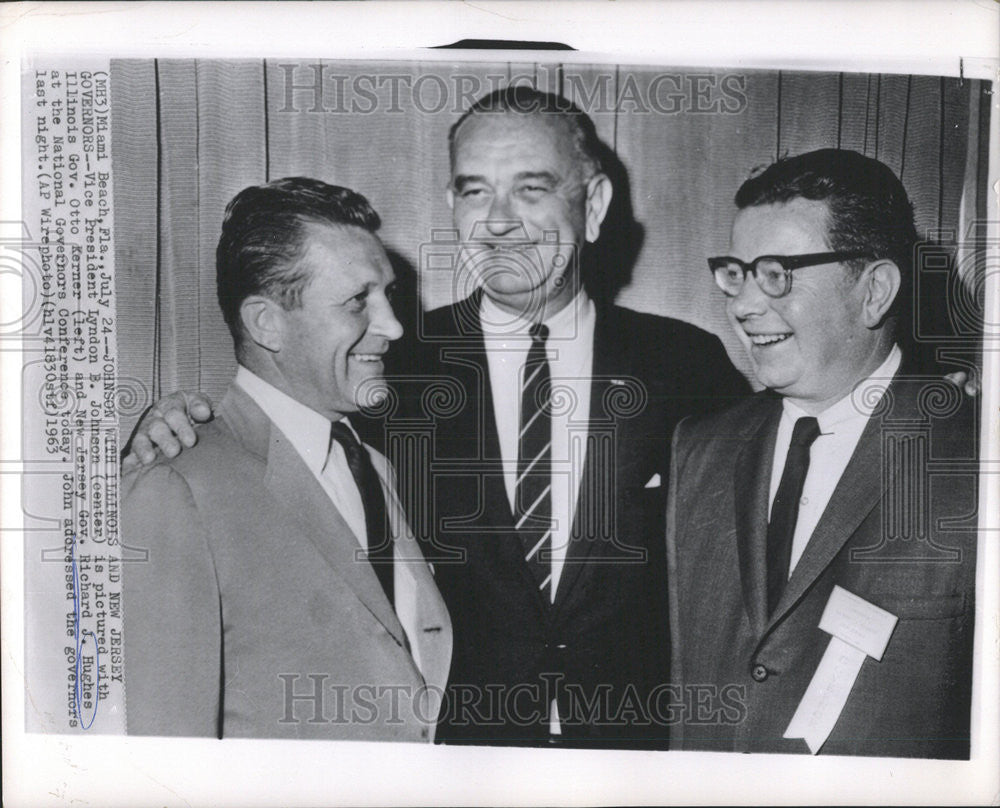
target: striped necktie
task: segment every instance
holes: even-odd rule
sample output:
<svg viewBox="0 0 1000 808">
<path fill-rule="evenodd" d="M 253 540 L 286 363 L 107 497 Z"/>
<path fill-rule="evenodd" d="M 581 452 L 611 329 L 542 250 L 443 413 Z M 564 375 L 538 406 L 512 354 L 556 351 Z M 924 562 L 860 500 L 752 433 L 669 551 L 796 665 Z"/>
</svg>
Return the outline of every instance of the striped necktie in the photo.
<svg viewBox="0 0 1000 808">
<path fill-rule="evenodd" d="M 531 343 L 522 376 L 517 475 L 515 487 L 515 525 L 522 544 L 525 558 L 540 590 L 547 601 L 551 601 L 552 587 L 551 561 L 552 529 L 551 496 L 551 376 L 545 347 L 548 331 L 547 326 L 536 324 L 530 329 Z"/>
</svg>

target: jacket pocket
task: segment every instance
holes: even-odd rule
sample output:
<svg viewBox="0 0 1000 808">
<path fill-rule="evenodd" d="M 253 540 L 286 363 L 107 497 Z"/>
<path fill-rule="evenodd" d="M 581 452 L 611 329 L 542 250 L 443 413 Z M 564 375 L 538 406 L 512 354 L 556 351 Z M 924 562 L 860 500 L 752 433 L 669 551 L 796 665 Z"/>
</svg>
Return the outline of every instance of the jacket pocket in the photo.
<svg viewBox="0 0 1000 808">
<path fill-rule="evenodd" d="M 932 620 L 953 618 L 963 615 L 971 605 L 971 598 L 962 592 L 957 594 L 928 597 L 920 595 L 904 596 L 896 594 L 880 596 L 874 593 L 868 600 L 895 615 L 901 620 Z"/>
</svg>

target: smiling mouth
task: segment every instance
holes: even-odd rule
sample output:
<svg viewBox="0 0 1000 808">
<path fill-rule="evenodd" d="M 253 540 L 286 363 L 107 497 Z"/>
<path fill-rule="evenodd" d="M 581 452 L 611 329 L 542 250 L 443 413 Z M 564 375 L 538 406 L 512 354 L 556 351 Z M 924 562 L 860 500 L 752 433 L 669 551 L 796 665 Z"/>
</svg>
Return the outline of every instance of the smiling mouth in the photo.
<svg viewBox="0 0 1000 808">
<path fill-rule="evenodd" d="M 381 362 L 383 358 L 383 354 L 373 354 L 353 353 L 349 355 L 352 360 L 361 362 L 372 363 Z"/>
<path fill-rule="evenodd" d="M 746 334 L 753 346 L 764 347 L 774 345 L 785 341 L 793 335 L 789 331 L 788 333 L 770 334 Z"/>
</svg>

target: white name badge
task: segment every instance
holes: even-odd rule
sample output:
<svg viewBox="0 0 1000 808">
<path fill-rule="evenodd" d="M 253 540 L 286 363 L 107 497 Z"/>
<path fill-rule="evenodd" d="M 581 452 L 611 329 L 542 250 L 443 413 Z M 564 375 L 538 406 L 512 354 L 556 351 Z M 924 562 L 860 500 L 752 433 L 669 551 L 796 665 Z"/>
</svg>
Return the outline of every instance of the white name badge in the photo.
<svg viewBox="0 0 1000 808">
<path fill-rule="evenodd" d="M 784 734 L 784 738 L 804 738 L 812 754 L 818 753 L 834 727 L 844 707 L 866 657 L 880 661 L 899 618 L 838 586 L 834 586 L 818 627 L 832 636 L 829 645 Z"/>
</svg>

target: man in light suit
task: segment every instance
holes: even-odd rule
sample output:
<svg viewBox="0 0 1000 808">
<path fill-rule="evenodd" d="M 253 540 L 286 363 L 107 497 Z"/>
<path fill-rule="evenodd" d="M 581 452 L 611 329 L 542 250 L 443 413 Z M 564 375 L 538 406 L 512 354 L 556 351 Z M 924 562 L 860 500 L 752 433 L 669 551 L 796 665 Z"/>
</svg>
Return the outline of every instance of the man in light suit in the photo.
<svg viewBox="0 0 1000 808">
<path fill-rule="evenodd" d="M 228 206 L 217 254 L 218 298 L 234 340 L 239 370 L 212 423 L 202 430 L 197 448 L 127 475 L 123 537 L 149 550 L 146 562 L 129 564 L 125 570 L 124 639 L 128 731 L 137 734 L 432 741 L 450 661 L 452 637 L 449 617 L 428 567 L 404 520 L 385 458 L 359 442 L 346 416 L 383 395 L 383 355 L 402 332 L 388 299 L 395 277 L 378 236 L 379 218 L 360 194 L 314 180 L 295 177 L 245 189 Z"/>
<path fill-rule="evenodd" d="M 730 255 L 709 260 L 765 392 L 719 415 L 685 421 L 675 431 L 667 525 L 673 678 L 679 691 L 701 690 L 701 703 L 678 716 L 672 743 L 680 749 L 968 758 L 976 543 L 976 424 L 974 405 L 947 381 L 913 374 L 907 345 L 916 234 L 911 204 L 900 182 L 884 164 L 853 152 L 830 149 L 781 160 L 739 188 Z"/>
</svg>

